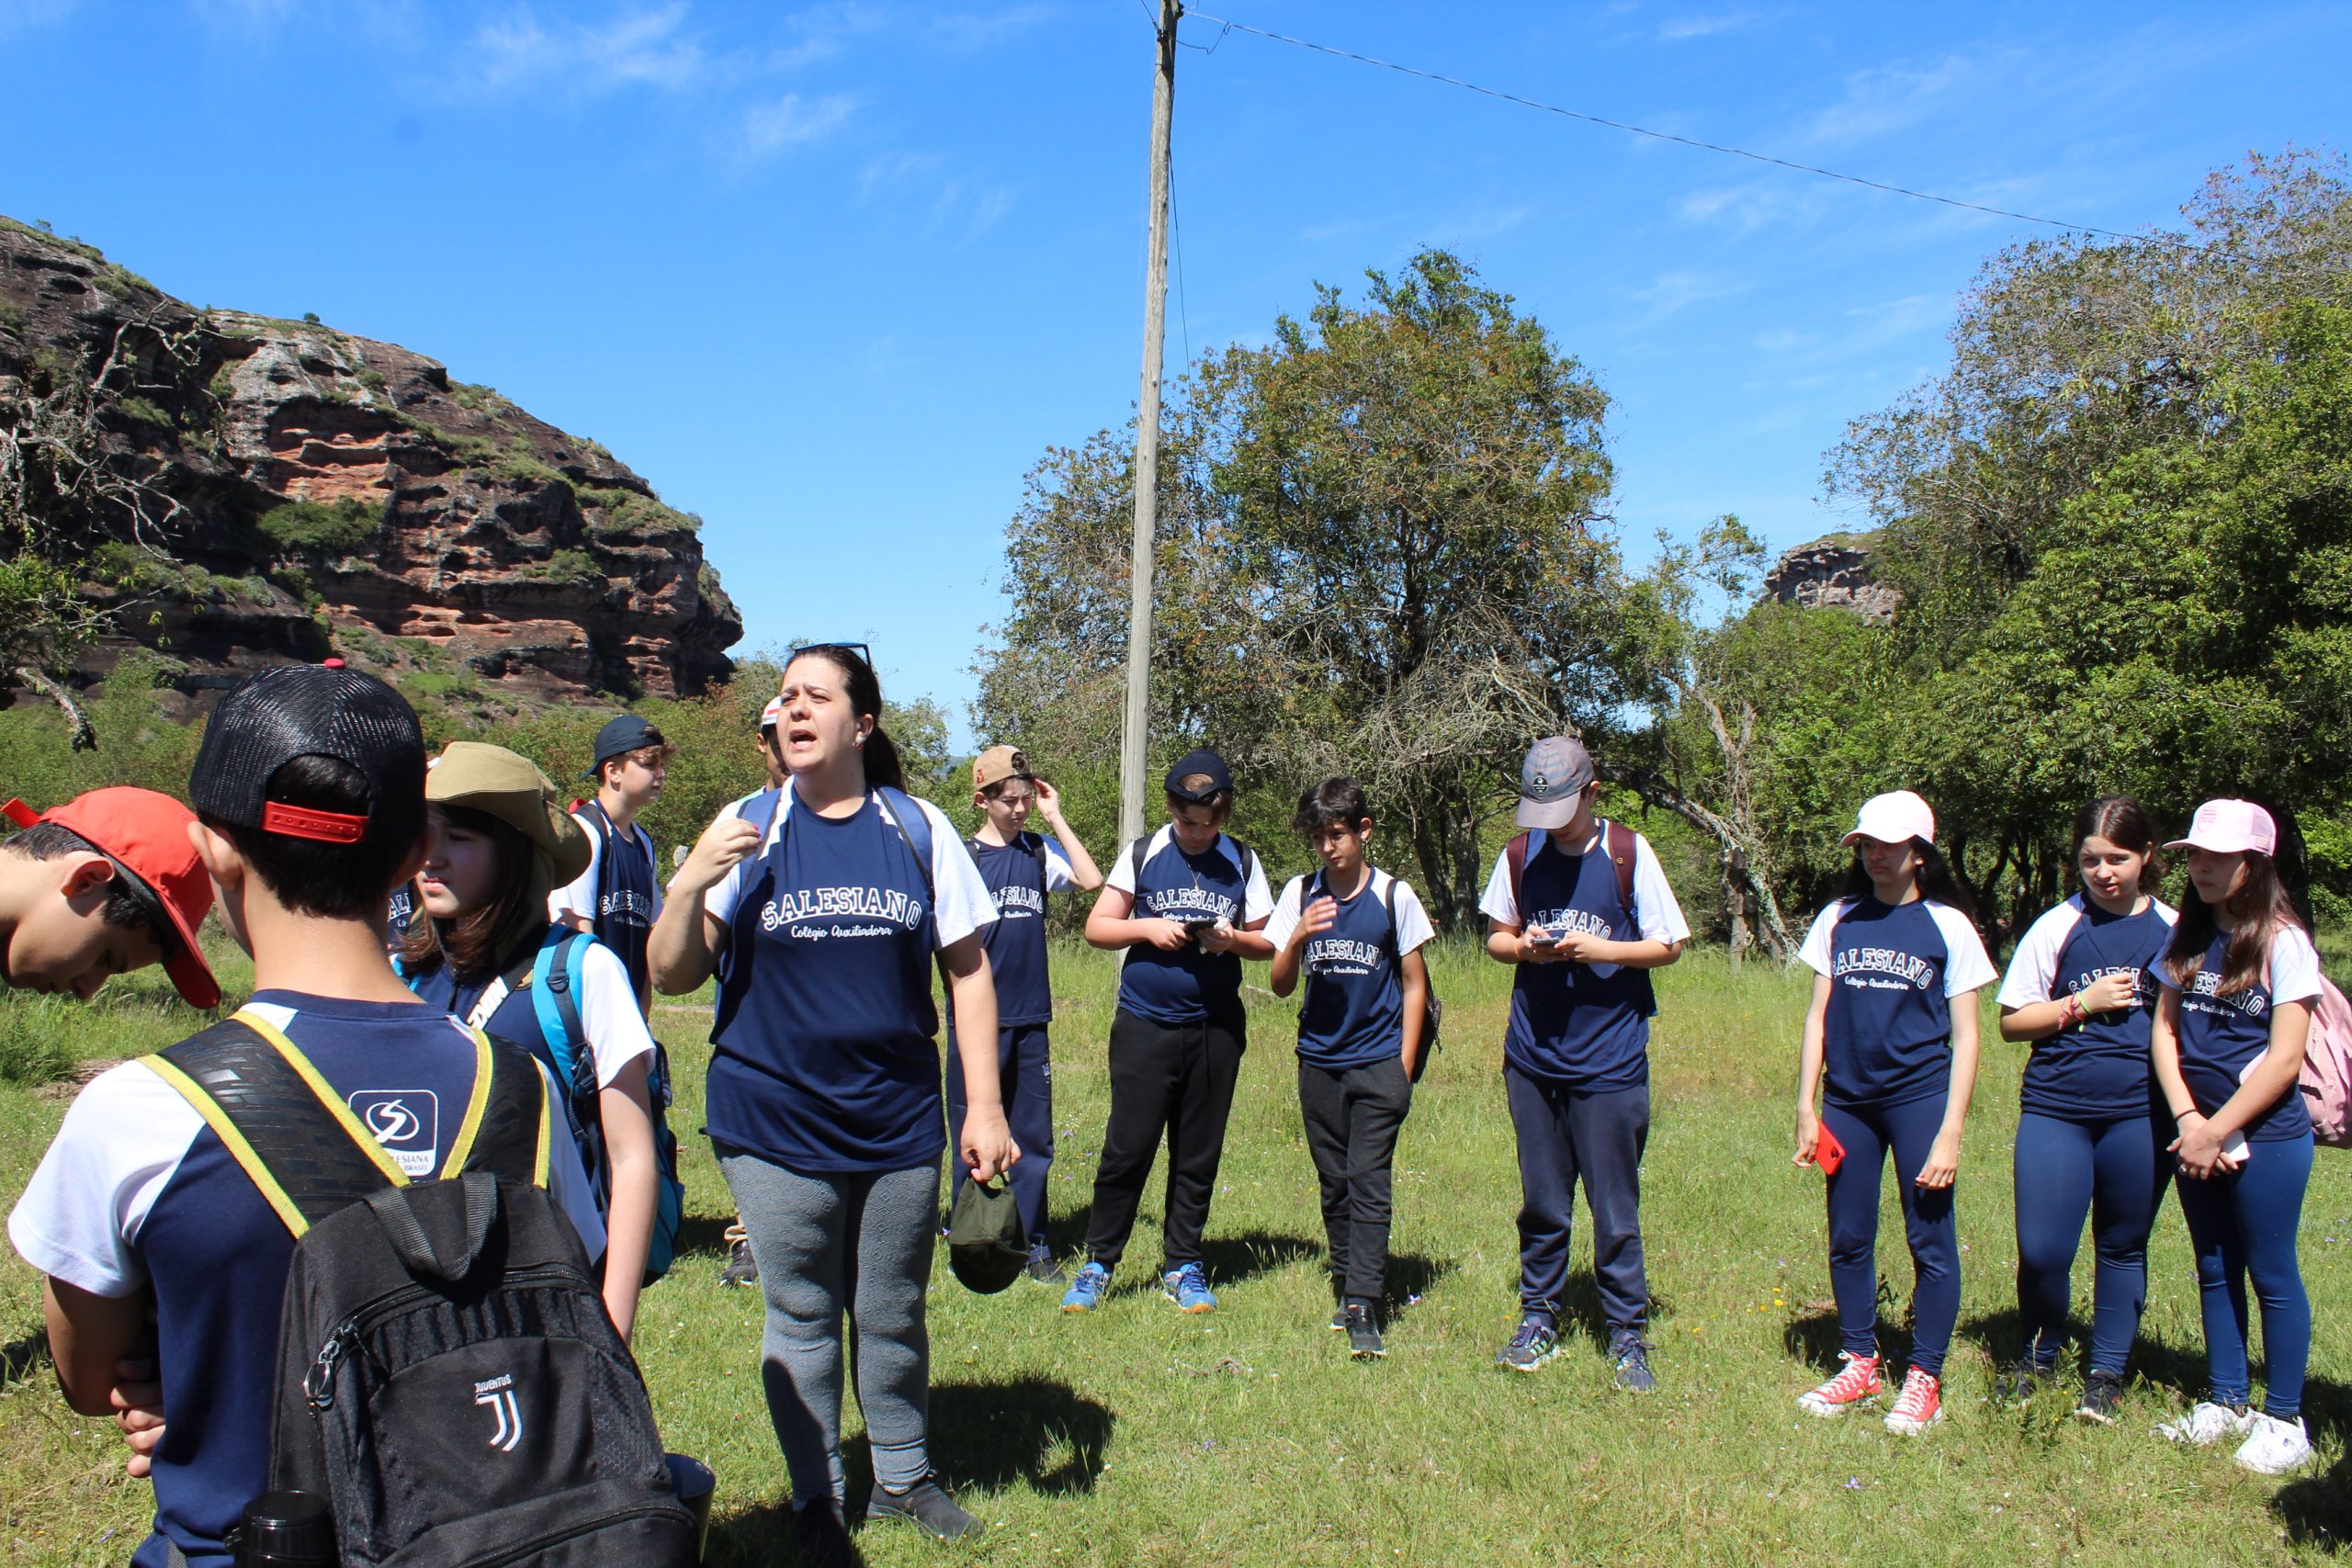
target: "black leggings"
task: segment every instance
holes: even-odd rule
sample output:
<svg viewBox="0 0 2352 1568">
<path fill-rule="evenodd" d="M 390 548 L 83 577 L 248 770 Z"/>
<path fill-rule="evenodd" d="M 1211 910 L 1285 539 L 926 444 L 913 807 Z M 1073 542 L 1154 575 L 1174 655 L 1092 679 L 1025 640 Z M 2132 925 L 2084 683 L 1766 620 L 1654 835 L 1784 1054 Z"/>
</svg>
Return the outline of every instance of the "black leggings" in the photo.
<svg viewBox="0 0 2352 1568">
<path fill-rule="evenodd" d="M 1171 1026 L 1150 1021 L 1122 1008 L 1115 1014 L 1110 1039 L 1111 1106 L 1095 1184 L 1087 1245 L 1090 1259 L 1112 1269 L 1124 1252 L 1163 1133 L 1170 1150 L 1164 1227 L 1164 1269 L 1198 1262 L 1244 1044 L 1244 1017 L 1238 1008 L 1205 1020 Z"/>
</svg>

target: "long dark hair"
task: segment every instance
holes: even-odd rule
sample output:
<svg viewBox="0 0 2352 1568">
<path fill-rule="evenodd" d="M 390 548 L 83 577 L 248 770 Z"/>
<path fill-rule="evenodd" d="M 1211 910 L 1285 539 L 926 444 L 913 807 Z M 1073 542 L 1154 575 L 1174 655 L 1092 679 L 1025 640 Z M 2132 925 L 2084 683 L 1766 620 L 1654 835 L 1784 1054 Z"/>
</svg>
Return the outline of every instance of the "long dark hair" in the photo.
<svg viewBox="0 0 2352 1568">
<path fill-rule="evenodd" d="M 2138 894 L 2154 897 L 2160 889 L 2163 872 L 2162 857 L 2155 832 L 2143 807 L 2132 797 L 2120 795 L 2100 797 L 2083 805 L 2075 817 L 2069 858 L 2079 877 L 2079 859 L 2084 843 L 2091 837 L 2098 837 L 2145 858 L 2137 886 Z"/>
<path fill-rule="evenodd" d="M 841 644 L 813 644 L 794 650 L 786 667 L 803 659 L 820 659 L 834 666 L 842 676 L 844 691 L 856 716 L 873 717 L 875 724 L 861 750 L 868 784 L 905 790 L 904 768 L 897 746 L 881 727 L 882 700 L 878 679 L 869 660 L 856 649 Z"/>
<path fill-rule="evenodd" d="M 1922 863 L 1915 878 L 1922 897 L 1954 908 L 1973 921 L 1976 916 L 1973 899 L 1960 885 L 1941 852 L 1930 841 L 1914 837 L 1909 843 Z M 1860 844 L 1854 846 L 1853 858 L 1842 897 L 1851 899 L 1875 897 L 1875 886 L 1864 866 Z"/>
<path fill-rule="evenodd" d="M 2219 995 L 2229 996 L 2246 990 L 2262 980 L 2274 938 L 2281 928 L 2305 929 L 2279 877 L 2273 858 L 2254 851 L 2243 852 L 2247 874 L 2241 887 L 2226 900 L 2226 910 L 2235 925 L 2224 948 Z M 2161 964 L 2176 983 L 2185 989 L 2199 971 L 2219 928 L 2212 908 L 2193 888 L 2185 900 Z"/>
<path fill-rule="evenodd" d="M 532 843 L 520 830 L 499 818 L 471 808 L 444 806 L 440 807 L 447 824 L 491 840 L 497 869 L 495 894 L 486 903 L 450 920 L 415 919 L 394 950 L 407 970 L 417 972 L 446 961 L 454 975 L 467 979 L 494 971 L 503 958 L 499 939 L 517 921 L 531 889 Z"/>
</svg>

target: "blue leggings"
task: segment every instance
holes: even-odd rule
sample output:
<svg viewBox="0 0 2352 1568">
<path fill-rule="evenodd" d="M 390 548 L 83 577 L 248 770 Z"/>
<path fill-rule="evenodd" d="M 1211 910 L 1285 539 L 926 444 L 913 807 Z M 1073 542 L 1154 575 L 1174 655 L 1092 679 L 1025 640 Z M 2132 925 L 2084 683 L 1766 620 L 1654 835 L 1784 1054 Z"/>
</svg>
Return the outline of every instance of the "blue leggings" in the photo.
<svg viewBox="0 0 2352 1568">
<path fill-rule="evenodd" d="M 1826 1179 L 1830 1273 L 1840 1322 L 1842 1349 L 1856 1357 L 1874 1357 L 1877 1287 L 1875 1247 L 1880 1209 L 1880 1181 L 1890 1151 L 1915 1269 L 1913 1368 L 1939 1378 L 1957 1318 L 1961 1298 L 1960 1260 L 1953 1211 L 1954 1189 L 1921 1190 L 1914 1184 L 1940 1127 L 1946 1099 L 1941 1095 L 1903 1105 L 1858 1109 L 1826 1106 L 1820 1120 L 1847 1151 L 1838 1172 Z"/>
<path fill-rule="evenodd" d="M 2291 1422 L 2299 1417 L 2312 1334 L 2312 1312 L 2298 1261 L 2297 1231 L 2313 1158 L 2313 1139 L 2308 1132 L 2293 1141 L 2251 1143 L 2249 1159 L 2238 1172 L 2197 1180 L 2182 1174 L 2177 1180 L 2180 1201 L 2196 1256 L 2212 1402 L 2242 1406 L 2249 1398 L 2247 1280 L 2250 1275 L 2259 1302 L 2267 1378 L 2264 1412 Z"/>
<path fill-rule="evenodd" d="M 2045 1370 L 2057 1359 L 2070 1314 L 2070 1275 L 2086 1217 L 2091 1223 L 2096 1259 L 2093 1325 L 2087 1363 L 2092 1370 L 2122 1376 L 2144 1307 L 2148 1239 L 2171 1169 L 2149 1115 L 2080 1122 L 2028 1111 L 2020 1116 L 2014 1149 L 2015 1212 L 2018 1252 L 2017 1292 L 2027 1357 Z"/>
</svg>

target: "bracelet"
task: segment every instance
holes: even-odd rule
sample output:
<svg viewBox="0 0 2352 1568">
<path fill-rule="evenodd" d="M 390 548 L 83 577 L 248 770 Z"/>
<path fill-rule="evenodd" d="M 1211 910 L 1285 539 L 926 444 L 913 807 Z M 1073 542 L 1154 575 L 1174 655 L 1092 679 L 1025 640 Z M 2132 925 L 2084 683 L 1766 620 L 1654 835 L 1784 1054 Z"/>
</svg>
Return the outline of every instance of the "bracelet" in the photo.
<svg viewBox="0 0 2352 1568">
<path fill-rule="evenodd" d="M 2196 1108 L 2193 1106 L 2189 1109 L 2174 1112 L 2174 1118 L 2177 1125 L 2188 1115 L 2198 1113 Z"/>
</svg>

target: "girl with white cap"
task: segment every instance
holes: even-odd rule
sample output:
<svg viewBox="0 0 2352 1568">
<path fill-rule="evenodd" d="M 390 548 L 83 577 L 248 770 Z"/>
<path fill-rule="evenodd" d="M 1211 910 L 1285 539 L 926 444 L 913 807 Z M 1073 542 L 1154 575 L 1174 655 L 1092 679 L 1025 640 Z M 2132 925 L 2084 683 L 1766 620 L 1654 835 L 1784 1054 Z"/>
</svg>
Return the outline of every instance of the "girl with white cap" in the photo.
<svg viewBox="0 0 2352 1568">
<path fill-rule="evenodd" d="M 2313 1128 L 2297 1086 L 2321 979 L 2317 953 L 2275 873 L 2276 827 L 2268 813 L 2252 802 L 2221 798 L 2199 807 L 2188 836 L 2165 847 L 2188 850 L 2188 898 L 2157 973 L 2164 988 L 2151 1039 L 2154 1071 L 2176 1125 L 2179 1198 L 2196 1255 L 2211 1391 L 2187 1416 L 2157 1428 L 2166 1438 L 2202 1446 L 2242 1436 L 2235 1456 L 2241 1466 L 2278 1474 L 2309 1462 L 2313 1453 L 2299 1411 L 2312 1332 L 2312 1314 L 2297 1256 L 2297 1231 L 2313 1156 Z M 2263 1409 L 2250 1411 L 2245 1283 L 2250 1276 L 2258 1300 L 2268 1377 Z"/>
<path fill-rule="evenodd" d="M 1897 1434 L 1918 1435 L 1940 1420 L 1940 1377 L 1960 1303 L 1959 1250 L 1953 1216 L 1953 1187 L 1979 1050 L 1973 993 L 1996 976 L 1947 863 L 1934 845 L 1934 813 L 1917 794 L 1900 790 L 1870 798 L 1843 842 L 1857 849 L 1846 895 L 1817 916 L 1799 954 L 1817 974 L 1804 1031 L 1797 1100 L 1795 1164 L 1818 1165 L 1826 1172 L 1830 1269 L 1840 1325 L 1842 1370 L 1798 1400 L 1807 1413 L 1833 1417 L 1877 1397 L 1883 1385 L 1875 1337 L 1877 1275 L 1875 1258 L 1881 1173 L 1891 1152 L 1916 1274 L 1913 1349 L 1901 1392 L 1884 1425 Z"/>
</svg>

